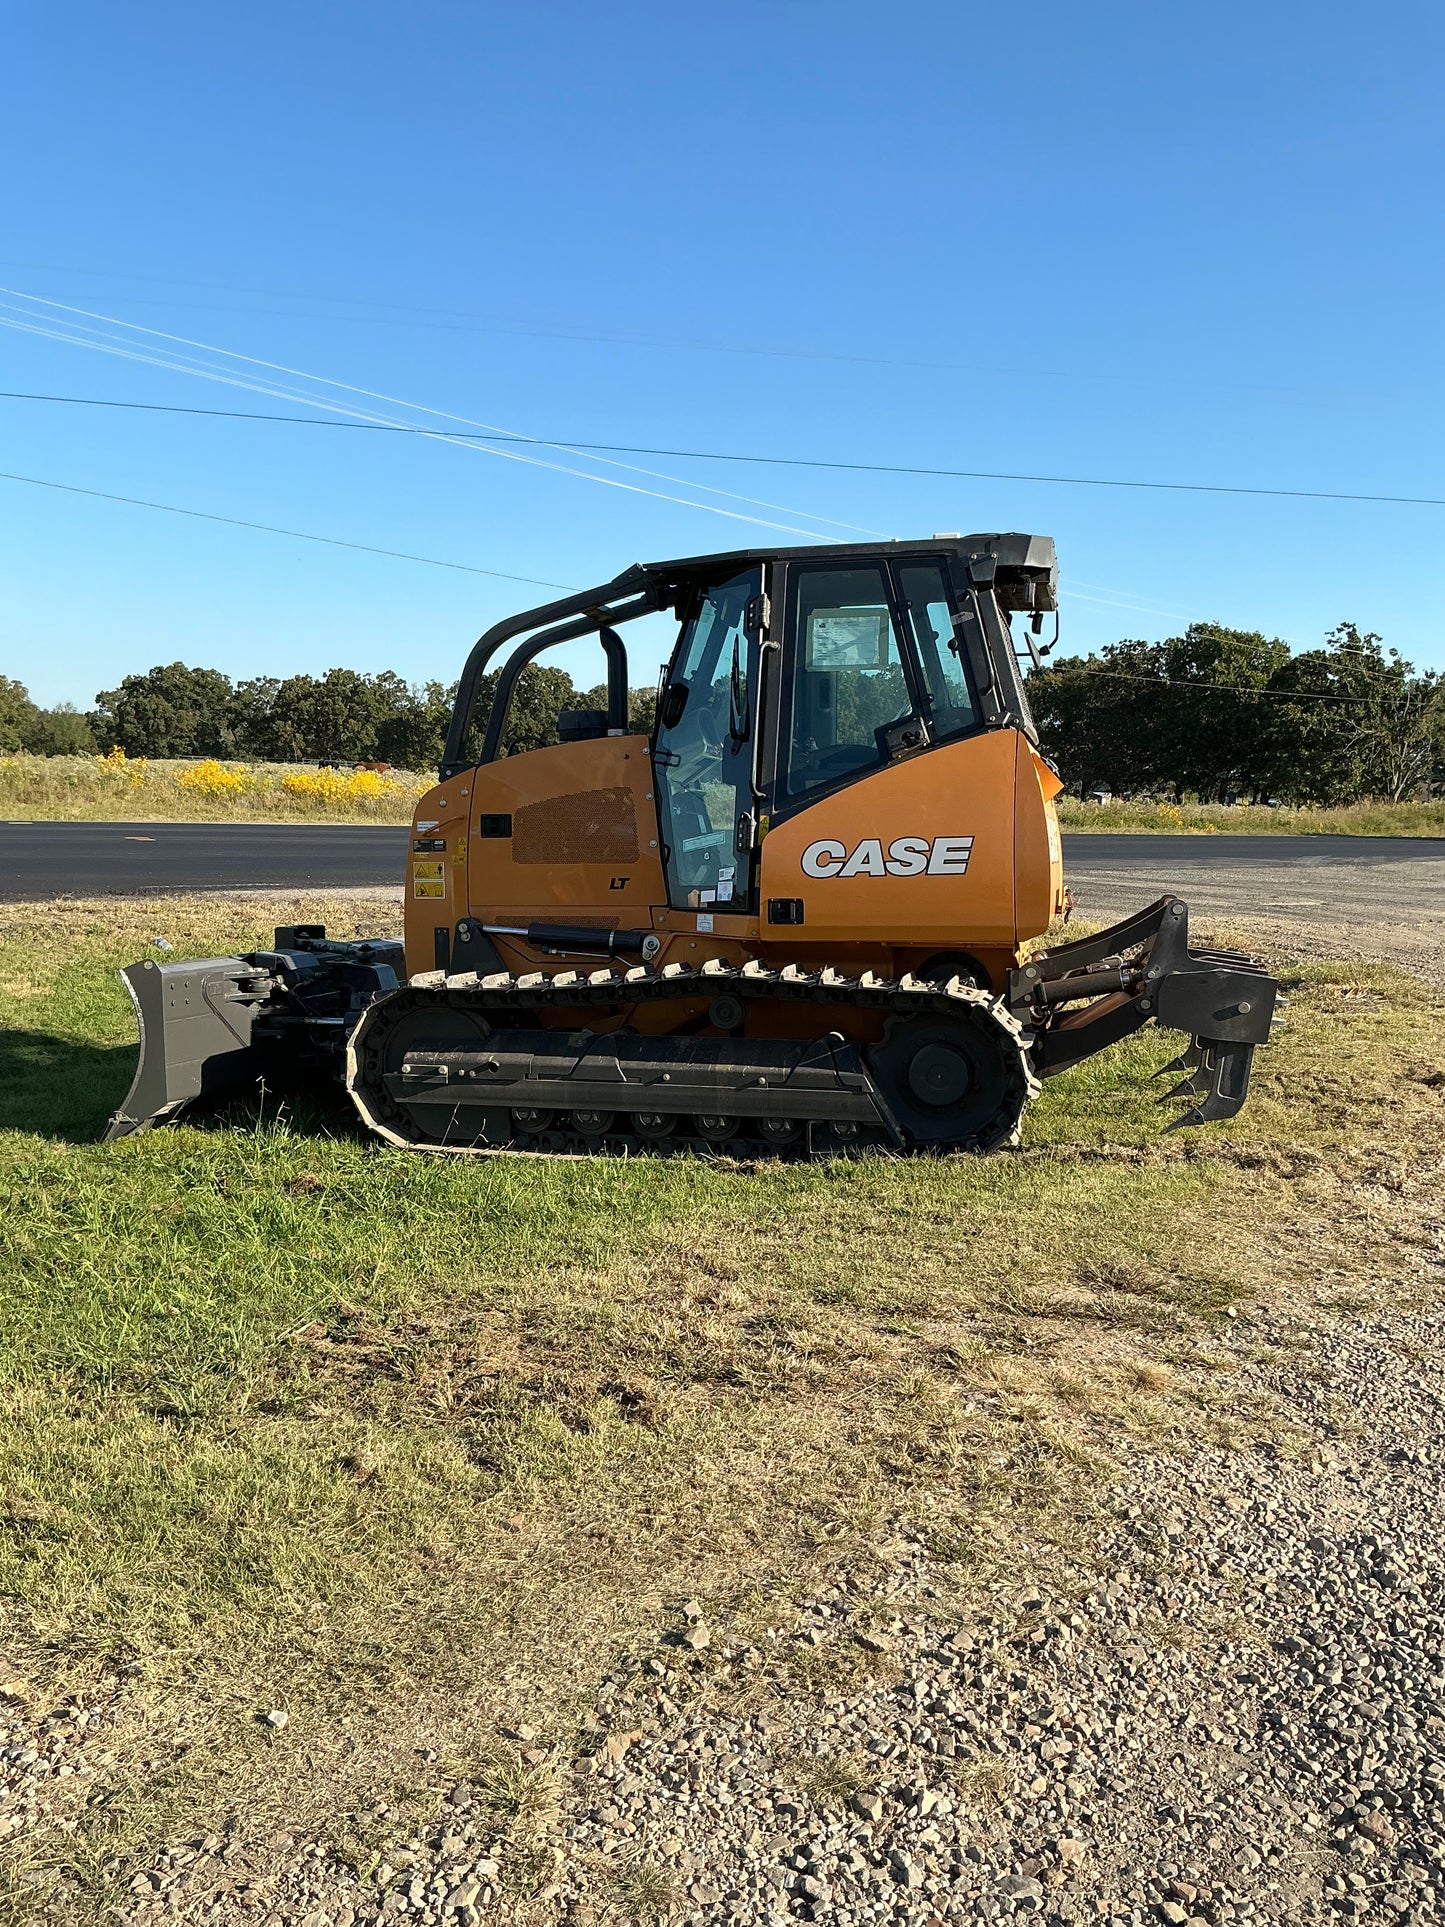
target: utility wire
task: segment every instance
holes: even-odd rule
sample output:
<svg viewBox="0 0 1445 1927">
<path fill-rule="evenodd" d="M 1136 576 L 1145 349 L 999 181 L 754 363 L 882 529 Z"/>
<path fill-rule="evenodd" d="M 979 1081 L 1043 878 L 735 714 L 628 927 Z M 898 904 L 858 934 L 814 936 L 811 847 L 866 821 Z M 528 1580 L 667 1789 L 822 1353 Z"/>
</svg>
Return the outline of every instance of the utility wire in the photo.
<svg viewBox="0 0 1445 1927">
<path fill-rule="evenodd" d="M 1260 689 L 1244 689 L 1237 686 L 1202 682 L 1186 678 L 1171 678 L 1087 668 L 1082 672 L 1089 677 L 1149 684 L 1153 686 L 1215 691 L 1247 699 L 1266 698 L 1286 701 L 1315 700 L 1355 703 L 1370 703 L 1374 698 L 1326 691 Z M 1048 670 L 1035 673 L 1049 674 Z M 1054 667 L 1063 667 L 1062 662 Z"/>
<path fill-rule="evenodd" d="M 76 486 L 49 480 L 0 471 L 0 480 L 22 483 L 118 503 L 275 534 L 327 545 L 535 586 L 566 590 L 573 586 L 400 551 L 240 519 Z"/>
<path fill-rule="evenodd" d="M 517 444 L 603 453 L 628 453 L 669 458 L 933 478 L 1005 481 L 1050 485 L 1234 495 L 1274 498 L 1445 507 L 1445 498 L 1427 498 L 1365 493 L 1289 489 L 1252 486 L 966 470 L 920 466 L 852 462 L 626 444 L 599 444 L 569 438 L 554 440 L 502 431 L 472 432 L 448 429 L 443 436 L 423 426 L 372 421 L 326 420 L 316 418 L 9 391 L 0 391 L 1 398 L 333 428 L 356 429 L 487 444 Z"/>
<path fill-rule="evenodd" d="M 492 578 L 565 591 L 575 587 L 571 585 L 326 536 L 123 495 L 0 470 L 0 479 L 125 505 L 139 507 L 285 537 Z M 1092 677 L 1195 690 L 1207 690 L 1249 699 L 1268 698 L 1287 701 L 1316 700 L 1356 703 L 1368 703 L 1372 698 L 1318 691 L 1248 690 L 1235 686 L 1088 668 L 1084 673 Z"/>
<path fill-rule="evenodd" d="M 259 289 L 121 272 L 4 260 L 0 269 L 59 274 L 69 279 L 105 279 L 258 298 L 321 303 L 334 309 L 372 309 L 372 314 L 334 312 L 317 315 L 204 304 L 209 311 L 334 323 L 355 321 L 524 338 L 586 342 L 654 350 L 957 373 L 961 367 L 955 362 L 798 347 L 771 347 L 748 343 L 625 334 L 596 334 L 567 324 L 501 323 L 470 311 L 417 306 L 314 291 Z M 1191 388 L 1289 397 L 1342 392 L 1275 382 L 1192 381 Z M 989 372 L 997 378 L 1024 374 L 1077 382 L 1077 369 L 1019 368 L 1006 363 L 992 363 Z M 1138 372 L 1112 373 L 1095 370 L 1091 380 L 1138 387 Z M 1182 384 L 1177 371 L 1165 377 L 1148 377 L 1152 385 L 1177 390 Z M 197 304 L 185 303 L 187 310 L 196 311 Z M 162 305 L 149 298 L 144 305 Z"/>
<path fill-rule="evenodd" d="M 274 374 L 293 376 L 368 399 L 405 407 L 438 420 L 484 431 L 493 438 L 510 439 L 511 445 L 497 445 L 482 438 L 466 438 L 439 428 L 416 430 L 431 437 L 522 464 L 547 469 L 610 487 L 819 540 L 818 531 L 776 522 L 708 502 L 680 498 L 612 475 L 603 475 L 519 451 L 521 441 L 564 455 L 578 452 L 563 445 L 517 435 L 487 423 L 269 361 L 13 289 L 0 287 L 0 293 L 32 304 L 29 309 L 14 307 L 13 302 L 1 302 L 0 326 L 187 373 L 374 425 L 407 426 L 370 408 L 340 404 L 332 399 L 275 382 Z M 605 467 L 622 470 L 781 512 L 808 514 L 778 505 L 620 462 L 604 454 L 589 458 Z M 239 377 L 236 373 L 169 349 L 143 354 L 133 342 L 136 335 L 214 355 L 270 372 L 263 379 Z M 108 336 L 89 324 L 97 322 L 128 331 L 126 337 Z M 36 307 L 83 319 L 61 322 L 52 314 L 35 315 Z M 810 520 L 831 522 L 831 518 L 812 516 Z"/>
<path fill-rule="evenodd" d="M 550 588 L 570 589 L 575 586 L 478 567 L 309 533 L 142 499 L 0 471 L 0 480 L 8 480 L 199 519 L 204 519 L 263 532 L 273 533 L 439 567 L 486 575 L 494 578 Z M 1063 594 L 1073 599 L 1104 603 L 1132 614 L 1157 613 L 1188 619 L 1178 612 L 1143 610 L 1136 604 L 1064 590 Z M 321 422 L 321 426 L 349 426 L 353 424 Z M 225 411 L 186 411 L 208 413 Z"/>
<path fill-rule="evenodd" d="M 96 398 L 42 395 L 21 391 L 0 391 L 0 399 L 16 399 L 208 417 L 323 427 L 362 428 L 382 432 L 421 435 L 423 439 L 442 440 L 464 447 L 487 438 L 459 430 L 447 433 L 370 414 L 363 416 L 356 410 L 347 409 L 343 412 L 358 419 L 331 420 L 323 417 L 279 415 L 255 411 L 210 410 L 188 405 L 164 405 Z M 1147 605 L 1131 594 L 1127 601 L 1110 594 L 1091 595 L 1082 591 L 1106 588 L 1077 578 L 1081 586 L 1079 590 L 1067 589 L 1062 592 L 1066 598 L 1114 607 L 1138 614 L 1152 614 L 1182 621 L 1189 620 L 1185 612 Z M 107 351 L 185 372 L 207 373 L 213 379 L 304 403 L 312 401 L 303 391 L 266 386 L 202 369 L 192 369 L 117 347 Z M 530 439 L 508 431 L 490 431 L 493 435 L 524 442 Z M 836 524 L 854 532 L 881 537 L 881 532 L 857 528 L 849 524 Z M 707 456 L 704 460 L 753 459 L 766 461 L 773 458 L 731 458 L 724 456 Z M 311 405 L 329 409 L 335 406 L 324 398 L 319 398 Z M 560 445 L 542 440 L 540 447 L 553 448 Z M 819 540 L 815 531 L 792 531 L 811 534 Z M 85 345 L 101 347 L 104 343 L 81 343 Z M 576 474 L 581 472 L 569 469 L 562 472 Z M 789 525 L 765 524 L 774 527 L 785 527 Z"/>
</svg>

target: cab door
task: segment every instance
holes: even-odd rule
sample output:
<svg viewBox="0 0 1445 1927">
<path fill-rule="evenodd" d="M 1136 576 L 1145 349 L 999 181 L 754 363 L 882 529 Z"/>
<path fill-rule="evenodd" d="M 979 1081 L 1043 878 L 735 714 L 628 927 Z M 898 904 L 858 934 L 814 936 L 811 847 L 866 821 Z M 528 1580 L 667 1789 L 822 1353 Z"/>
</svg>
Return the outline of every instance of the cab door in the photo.
<svg viewBox="0 0 1445 1927">
<path fill-rule="evenodd" d="M 760 632 L 765 618 L 762 569 L 754 566 L 694 593 L 660 697 L 653 761 L 669 907 L 745 915 L 757 905 L 753 783 Z"/>
<path fill-rule="evenodd" d="M 789 561 L 784 588 L 779 715 L 768 832 L 762 846 L 763 924 L 805 926 L 797 941 L 812 945 L 857 942 L 1007 948 L 1015 942 L 1014 863 L 1015 766 L 1021 740 L 1013 730 L 985 730 L 957 637 L 956 606 L 936 556 Z"/>
</svg>

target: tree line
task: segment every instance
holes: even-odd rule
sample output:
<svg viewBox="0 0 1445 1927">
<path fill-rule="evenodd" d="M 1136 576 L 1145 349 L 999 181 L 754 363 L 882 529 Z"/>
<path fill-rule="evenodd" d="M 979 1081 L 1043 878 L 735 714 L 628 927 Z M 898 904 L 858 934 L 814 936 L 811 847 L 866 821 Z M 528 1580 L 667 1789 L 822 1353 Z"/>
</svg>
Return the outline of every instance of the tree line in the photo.
<svg viewBox="0 0 1445 1927">
<path fill-rule="evenodd" d="M 1027 678 L 1043 750 L 1073 794 L 1160 795 L 1174 799 L 1277 801 L 1303 805 L 1333 805 L 1373 799 L 1404 800 L 1445 793 L 1445 676 L 1417 670 L 1373 633 L 1340 623 L 1318 648 L 1295 653 L 1280 639 L 1201 622 L 1165 642 L 1121 641 L 1093 654 L 1050 662 Z"/>
<path fill-rule="evenodd" d="M 31 702 L 23 684 L 0 676 L 0 748 L 51 755 L 104 752 L 117 745 L 130 757 L 229 759 L 345 765 L 381 763 L 418 771 L 434 768 L 441 759 L 456 688 L 434 681 L 413 685 L 391 671 L 371 674 L 336 668 L 318 677 L 254 678 L 235 683 L 222 672 L 176 663 L 125 677 L 115 689 L 98 693 L 94 710 L 84 714 L 69 705 L 46 711 Z M 580 691 L 565 670 L 535 664 L 523 669 L 514 692 L 505 744 L 511 753 L 556 742 L 556 721 L 562 709 L 606 709 L 606 686 Z M 630 693 L 630 724 L 646 733 L 652 728 L 653 691 L 637 689 Z M 497 672 L 482 679 L 475 714 L 484 721 L 497 683 Z"/>
<path fill-rule="evenodd" d="M 1162 642 L 1123 640 L 1093 654 L 1047 662 L 1027 678 L 1043 749 L 1072 793 L 1152 794 L 1212 801 L 1238 797 L 1303 804 L 1336 804 L 1374 798 L 1397 800 L 1445 793 L 1445 676 L 1419 672 L 1373 633 L 1342 623 L 1315 649 L 1294 653 L 1285 642 L 1252 632 L 1201 622 Z M 175 663 L 126 677 L 86 715 L 67 705 L 45 711 L 31 702 L 22 683 L 0 676 L 0 748 L 62 755 L 123 748 L 128 756 L 156 758 L 205 757 L 347 765 L 378 762 L 420 771 L 438 765 L 456 687 L 350 670 L 233 682 L 221 672 Z M 554 742 L 561 709 L 605 707 L 605 689 L 579 690 L 564 670 L 533 664 L 519 678 L 505 744 L 513 752 Z M 653 692 L 633 690 L 631 726 L 651 730 Z M 486 718 L 496 674 L 483 679 L 476 713 Z"/>
</svg>

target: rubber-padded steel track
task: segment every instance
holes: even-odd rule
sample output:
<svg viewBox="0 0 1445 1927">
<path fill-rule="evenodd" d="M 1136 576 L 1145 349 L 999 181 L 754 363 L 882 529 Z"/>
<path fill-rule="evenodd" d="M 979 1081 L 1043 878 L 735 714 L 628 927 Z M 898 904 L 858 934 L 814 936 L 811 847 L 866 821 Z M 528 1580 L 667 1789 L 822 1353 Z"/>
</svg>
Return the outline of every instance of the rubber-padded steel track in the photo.
<svg viewBox="0 0 1445 1927">
<path fill-rule="evenodd" d="M 871 1147 L 903 1152 L 985 1152 L 1016 1141 L 1023 1107 L 1040 1089 L 1028 1054 L 1032 1036 L 998 999 L 957 978 L 941 984 L 907 975 L 896 980 L 750 962 L 737 966 L 712 959 L 704 964 L 491 975 L 426 973 L 371 1005 L 352 1034 L 347 1055 L 347 1087 L 368 1127 L 393 1145 L 457 1153 L 575 1155 L 698 1152 L 735 1155 L 829 1155 Z M 577 1031 L 597 1016 L 625 1025 L 644 1004 L 692 1005 L 703 1014 L 723 995 L 744 1004 L 792 1002 L 818 1007 L 818 1039 L 852 1067 L 837 1077 L 838 1100 L 831 1116 L 814 1068 L 809 1100 L 794 1119 L 786 1116 L 787 1077 L 769 1093 L 769 1116 L 738 1116 L 728 1132 L 728 1096 L 699 1086 L 695 1113 L 679 1111 L 675 1086 L 669 1122 L 660 1130 L 643 1082 L 621 1077 L 605 1114 L 591 1101 L 574 1109 L 558 1104 L 554 1077 L 545 1107 L 517 1103 L 526 1086 L 511 1082 L 505 1094 L 462 1088 L 453 1107 L 434 1082 L 504 1069 L 513 1043 L 524 1057 L 542 1024 L 559 1038 L 558 1013 L 575 1014 Z M 841 1008 L 864 1008 L 884 1016 L 882 1042 L 850 1046 L 826 1015 Z M 758 1086 L 772 1076 L 777 1039 L 759 1039 Z M 700 1043 L 697 1023 L 680 1036 L 676 1076 L 686 1090 L 686 1050 Z M 406 1102 L 407 1079 L 423 1081 L 432 1078 L 425 1105 Z M 728 1044 L 734 1065 L 752 1041 L 735 1026 Z M 669 1033 L 645 1038 L 654 1069 Z"/>
</svg>

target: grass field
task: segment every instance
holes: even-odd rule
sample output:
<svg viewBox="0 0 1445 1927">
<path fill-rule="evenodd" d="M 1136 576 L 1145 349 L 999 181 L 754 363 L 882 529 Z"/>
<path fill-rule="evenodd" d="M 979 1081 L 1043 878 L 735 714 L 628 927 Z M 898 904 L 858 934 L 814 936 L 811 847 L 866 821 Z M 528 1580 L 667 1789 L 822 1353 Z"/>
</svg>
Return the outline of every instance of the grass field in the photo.
<svg viewBox="0 0 1445 1927">
<path fill-rule="evenodd" d="M 16 820 L 322 821 L 403 823 L 411 820 L 417 797 L 434 779 L 405 772 L 320 768 L 308 765 L 250 764 L 230 761 L 129 759 L 117 751 L 98 757 L 44 757 L 19 754 L 0 756 L 0 816 Z"/>
<path fill-rule="evenodd" d="M 106 1784 L 75 1796 L 71 1818 L 6 1849 L 34 1906 L 63 1874 L 80 1918 L 97 1918 L 148 1845 L 244 1810 L 249 1824 L 345 1834 L 368 1799 L 426 1802 L 422 1746 L 450 1772 L 487 1775 L 486 1736 L 507 1716 L 565 1738 L 618 1649 L 647 1650 L 667 1606 L 693 1594 L 762 1628 L 807 1578 L 906 1530 L 983 1575 L 1036 1530 L 1059 1531 L 1120 1449 L 1247 1430 L 1252 1416 L 1198 1364 L 1193 1336 L 1260 1298 L 1361 1304 L 1399 1278 L 1401 1241 L 1433 1237 L 1445 1168 L 1445 1001 L 1393 969 L 1348 963 L 1290 968 L 1291 1027 L 1261 1056 L 1251 1106 L 1233 1125 L 1164 1138 L 1149 1078 L 1178 1042 L 1152 1034 L 1049 1084 L 1029 1116 L 1022 1151 L 987 1159 L 819 1165 L 426 1159 L 364 1142 L 338 1104 L 246 1106 L 104 1149 L 93 1138 L 130 1076 L 134 1024 L 114 968 L 144 951 L 155 907 L 69 904 L 0 912 L 0 1549 L 6 1651 L 36 1705 L 124 1674 L 124 1711 Z M 254 945 L 266 914 L 199 901 L 167 906 L 178 955 Z M 350 902 L 315 906 L 336 931 L 376 932 L 391 912 Z M 258 1708 L 288 1708 L 284 1733 L 258 1727 Z"/>
</svg>

